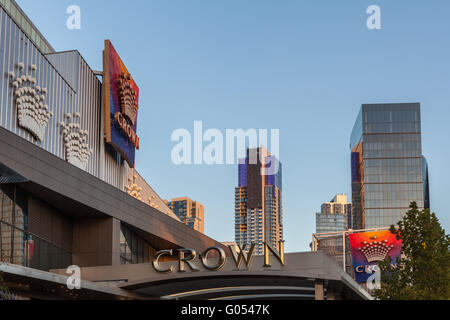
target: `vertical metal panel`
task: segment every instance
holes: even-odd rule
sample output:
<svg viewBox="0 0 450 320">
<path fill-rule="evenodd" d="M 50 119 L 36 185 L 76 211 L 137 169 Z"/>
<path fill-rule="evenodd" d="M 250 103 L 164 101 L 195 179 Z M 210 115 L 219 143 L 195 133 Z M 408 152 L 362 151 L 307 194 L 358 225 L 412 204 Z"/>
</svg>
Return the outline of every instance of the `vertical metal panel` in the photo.
<svg viewBox="0 0 450 320">
<path fill-rule="evenodd" d="M 29 141 L 60 158 L 65 160 L 65 153 L 64 142 L 59 123 L 65 121 L 65 114 L 79 112 L 81 116 L 81 128 L 88 131 L 89 146 L 93 151 L 88 163 L 87 172 L 122 190 L 130 177 L 136 176 L 142 191 L 142 201 L 148 204 L 148 199 L 152 198 L 159 210 L 177 219 L 173 213 L 155 192 L 135 170 L 130 168 L 121 158 L 120 154 L 105 142 L 101 124 L 103 120 L 101 116 L 102 100 L 102 85 L 100 81 L 81 56 L 78 51 L 69 51 L 44 55 L 35 46 L 5 12 L 0 6 L 0 125 L 4 128 Z M 8 73 L 13 70 L 16 75 L 18 71 L 17 64 L 22 61 L 28 74 L 32 65 L 36 64 L 37 68 L 35 72 L 36 84 L 43 88 L 47 88 L 47 97 L 46 102 L 53 114 L 48 123 L 43 141 L 36 140 L 29 132 L 18 126 L 17 113 L 13 88 Z M 100 154 L 103 146 L 105 150 L 104 156 Z"/>
<path fill-rule="evenodd" d="M 3 94 L 2 94 L 4 86 L 4 82 L 7 81 L 7 76 L 5 72 L 4 73 L 5 57 L 5 46 L 6 22 L 4 16 L 4 12 L 0 7 L 0 76 L 1 74 L 0 81 L 0 125 L 2 125 L 3 113 L 1 108 L 3 108 L 1 106 L 5 104 L 3 100 Z"/>
<path fill-rule="evenodd" d="M 70 51 L 66 52 L 62 52 L 54 54 L 47 54 L 46 57 L 50 62 L 59 72 L 72 88 L 76 92 L 78 92 L 79 70 L 78 59 L 78 55 L 76 51 Z M 72 60 L 77 60 L 76 63 Z"/>
<path fill-rule="evenodd" d="M 97 88 L 77 93 L 83 96 L 84 100 L 77 99 L 78 104 L 74 104 L 74 98 L 78 95 L 62 75 L 25 35 L 2 9 L 0 9 L 0 72 L 1 76 L 0 87 L 0 125 L 4 128 L 52 153 L 60 158 L 65 159 L 63 140 L 58 122 L 64 121 L 64 114 L 78 112 L 83 113 L 80 105 L 83 100 L 85 112 L 82 127 L 90 127 L 90 143 L 94 153 L 90 160 L 87 171 L 94 175 L 98 174 L 99 149 L 98 144 L 100 133 L 95 131 L 100 109 L 100 101 L 92 98 L 92 92 L 100 90 L 100 83 L 94 74 L 85 73 L 84 78 L 78 77 L 77 84 L 86 83 Z M 11 70 L 17 75 L 19 62 L 24 62 L 26 74 L 33 73 L 39 86 L 48 90 L 46 102 L 55 115 L 49 119 L 43 141 L 38 141 L 29 132 L 18 126 L 17 111 L 13 88 L 8 74 Z M 69 70 L 78 70 L 79 66 L 74 64 L 80 54 L 71 52 L 68 56 L 63 55 L 57 59 L 57 63 L 69 75 Z M 37 69 L 34 73 L 30 69 L 32 64 L 36 64 Z M 87 77 L 92 77 L 88 82 Z M 75 75 L 79 73 L 75 72 L 71 73 Z"/>
<path fill-rule="evenodd" d="M 72 83 L 73 90 L 64 95 L 62 105 L 68 106 L 67 110 L 63 111 L 73 113 L 78 112 L 81 116 L 81 126 L 83 130 L 88 130 L 89 133 L 88 138 L 89 146 L 93 151 L 89 161 L 87 171 L 95 176 L 99 177 L 100 146 L 102 134 L 99 129 L 99 125 L 101 109 L 101 84 L 95 75 L 81 56 L 78 51 L 66 51 L 68 52 L 55 53 L 48 56 L 51 61 L 53 66 L 62 74 L 67 75 Z M 111 181 L 113 185 L 117 186 L 117 184 Z M 63 119 L 64 113 L 61 117 Z"/>
<path fill-rule="evenodd" d="M 117 151 L 114 150 L 110 145 L 105 143 L 103 138 L 102 140 L 105 145 L 105 153 L 104 176 L 104 181 L 118 188 L 124 190 L 120 185 L 120 165 L 121 161 L 120 156 Z"/>
</svg>

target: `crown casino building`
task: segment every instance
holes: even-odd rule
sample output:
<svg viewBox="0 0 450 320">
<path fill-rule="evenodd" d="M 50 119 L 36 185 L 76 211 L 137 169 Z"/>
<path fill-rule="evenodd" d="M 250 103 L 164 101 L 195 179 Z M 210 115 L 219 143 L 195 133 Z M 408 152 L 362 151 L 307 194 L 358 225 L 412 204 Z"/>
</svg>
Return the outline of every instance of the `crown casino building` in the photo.
<svg viewBox="0 0 450 320">
<path fill-rule="evenodd" d="M 144 146 L 138 135 L 139 108 L 147 108 L 139 104 L 139 89 L 109 40 L 105 41 L 102 72 L 92 70 L 77 50 L 56 52 L 14 0 L 0 0 L 0 284 L 16 297 L 28 299 L 198 299 L 237 297 L 282 297 L 304 299 L 370 299 L 369 295 L 363 290 L 327 256 L 320 252 L 312 252 L 287 254 L 266 248 L 263 255 L 241 261 L 232 249 L 182 223 L 172 211 L 135 169 L 135 151 Z M 75 291 L 66 286 L 73 273 L 66 270 L 70 265 L 79 268 L 81 281 Z"/>
</svg>

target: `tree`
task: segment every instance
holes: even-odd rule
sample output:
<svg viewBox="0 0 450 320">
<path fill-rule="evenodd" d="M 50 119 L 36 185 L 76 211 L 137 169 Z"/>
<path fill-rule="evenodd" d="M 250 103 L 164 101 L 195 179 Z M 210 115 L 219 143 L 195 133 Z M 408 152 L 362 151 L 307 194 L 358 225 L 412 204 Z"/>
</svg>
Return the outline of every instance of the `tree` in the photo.
<svg viewBox="0 0 450 320">
<path fill-rule="evenodd" d="M 8 290 L 8 289 L 4 284 L 4 282 L 2 276 L 2 272 L 0 272 L 0 300 L 17 300 L 18 298 Z"/>
<path fill-rule="evenodd" d="M 7 292 L 6 291 L 6 287 L 3 286 L 3 281 L 2 274 L 0 271 L 0 300 L 4 299 L 2 298 L 4 295 L 3 293 Z"/>
<path fill-rule="evenodd" d="M 415 201 L 410 206 L 410 209 L 399 223 L 397 227 L 391 226 L 390 232 L 396 235 L 397 240 L 402 240 L 402 253 L 400 261 L 394 262 L 389 258 L 379 263 L 381 274 L 381 288 L 375 292 L 375 297 L 382 300 L 450 300 L 450 255 L 449 251 L 450 237 L 441 226 L 438 219 L 434 213 L 430 213 L 430 209 L 419 210 Z"/>
</svg>

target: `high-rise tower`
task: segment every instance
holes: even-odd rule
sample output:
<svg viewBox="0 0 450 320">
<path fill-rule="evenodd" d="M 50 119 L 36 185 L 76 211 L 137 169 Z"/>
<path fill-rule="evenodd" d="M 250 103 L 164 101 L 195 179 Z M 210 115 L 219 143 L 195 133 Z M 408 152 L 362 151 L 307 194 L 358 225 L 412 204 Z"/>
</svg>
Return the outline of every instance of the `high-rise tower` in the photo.
<svg viewBox="0 0 450 320">
<path fill-rule="evenodd" d="M 326 202 L 321 205 L 321 212 L 316 214 L 316 233 L 320 233 L 340 231 L 344 231 L 351 228 L 351 203 L 347 203 L 347 196 L 344 194 L 339 194 L 334 197 L 330 202 Z"/>
<path fill-rule="evenodd" d="M 430 204 L 428 188 L 428 170 L 427 163 L 422 154 L 420 103 L 402 103 L 400 104 L 363 104 L 355 124 L 351 137 L 352 199 L 353 225 L 354 229 L 385 227 L 396 225 L 407 211 L 411 202 L 415 201 L 419 208 L 429 208 Z"/>
<path fill-rule="evenodd" d="M 187 197 L 182 197 L 178 198 L 175 198 L 170 201 L 164 200 L 166 204 L 176 215 L 183 223 L 189 226 L 193 229 L 198 231 L 204 234 L 204 206 L 200 203 L 198 201 L 194 201 Z"/>
<path fill-rule="evenodd" d="M 263 147 L 252 149 L 247 149 L 247 157 L 240 160 L 238 172 L 238 187 L 235 188 L 235 239 L 236 243 L 242 246 L 245 244 L 256 244 L 256 254 L 263 255 L 263 242 L 269 243 L 274 248 L 278 248 L 279 241 L 283 240 L 282 197 L 282 175 L 281 164 L 277 158 L 273 156 Z"/>
</svg>

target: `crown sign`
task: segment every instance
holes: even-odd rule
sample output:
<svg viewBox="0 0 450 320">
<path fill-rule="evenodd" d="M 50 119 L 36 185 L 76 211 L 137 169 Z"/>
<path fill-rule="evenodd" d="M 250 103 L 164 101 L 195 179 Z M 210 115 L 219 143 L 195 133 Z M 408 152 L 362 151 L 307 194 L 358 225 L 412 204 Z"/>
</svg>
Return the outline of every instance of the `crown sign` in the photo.
<svg viewBox="0 0 450 320">
<path fill-rule="evenodd" d="M 70 163 L 78 167 L 83 170 L 86 170 L 89 158 L 93 151 L 89 147 L 87 140 L 88 132 L 87 130 L 81 130 L 81 127 L 78 121 L 81 118 L 79 113 L 75 113 L 73 114 L 69 113 L 65 115 L 67 123 L 61 122 L 60 124 L 64 137 L 66 156 L 66 160 Z"/>
<path fill-rule="evenodd" d="M 388 240 L 383 240 L 385 241 L 376 241 L 369 243 L 367 243 L 367 241 L 362 242 L 363 246 L 358 248 L 365 256 L 367 260 L 369 263 L 377 261 L 383 261 L 391 250 L 394 248 L 394 244 L 390 246 L 386 244 Z"/>
<path fill-rule="evenodd" d="M 137 92 L 131 87 L 131 76 L 128 74 L 121 73 L 117 81 L 119 91 L 121 107 L 121 113 L 125 116 L 131 121 L 133 125 L 135 125 L 138 109 L 137 101 L 136 100 L 137 96 Z"/>
<path fill-rule="evenodd" d="M 17 64 L 19 71 L 17 77 L 13 71 L 9 72 L 9 75 L 12 80 L 12 84 L 15 89 L 14 93 L 16 97 L 16 101 L 18 113 L 18 120 L 19 126 L 29 131 L 38 141 L 43 141 L 47 125 L 53 114 L 45 103 L 47 89 L 36 85 L 37 80 L 32 74 L 36 71 L 37 67 L 33 64 L 30 68 L 32 73 L 28 75 L 24 72 L 25 66 L 22 62 Z"/>
</svg>

